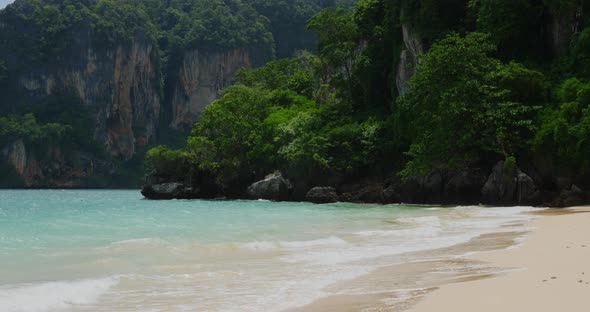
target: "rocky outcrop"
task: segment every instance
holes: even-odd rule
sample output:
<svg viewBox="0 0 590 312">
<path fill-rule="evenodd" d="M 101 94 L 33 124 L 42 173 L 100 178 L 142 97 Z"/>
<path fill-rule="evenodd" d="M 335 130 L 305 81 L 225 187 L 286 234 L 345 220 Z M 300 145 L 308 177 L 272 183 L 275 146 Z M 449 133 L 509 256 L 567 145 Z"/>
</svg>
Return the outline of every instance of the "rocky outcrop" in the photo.
<svg viewBox="0 0 590 312">
<path fill-rule="evenodd" d="M 148 144 L 155 136 L 160 116 L 160 95 L 157 87 L 158 69 L 153 61 L 157 53 L 153 45 L 142 33 L 138 33 L 130 44 L 121 44 L 114 47 L 97 49 L 93 46 L 91 31 L 87 28 L 79 35 L 79 39 L 67 53 L 75 56 L 64 64 L 46 64 L 22 75 L 19 79 L 19 84 L 34 101 L 41 102 L 45 98 L 64 95 L 76 97 L 94 113 L 95 124 L 87 126 L 95 129 L 94 138 L 105 146 L 110 155 L 125 160 L 132 158 L 137 147 Z"/>
<path fill-rule="evenodd" d="M 579 187 L 573 184 L 570 188 L 561 190 L 558 195 L 554 198 L 550 204 L 551 207 L 568 207 L 579 206 L 583 205 L 588 204 L 590 198 L 590 194 L 584 191 Z"/>
<path fill-rule="evenodd" d="M 321 204 L 334 203 L 340 201 L 340 199 L 337 193 L 335 188 L 331 187 L 315 187 L 308 191 L 305 197 L 306 201 L 317 204 Z"/>
<path fill-rule="evenodd" d="M 482 190 L 483 199 L 486 204 L 491 204 L 495 205 L 500 204 L 508 204 L 513 200 L 517 184 L 517 171 L 516 167 L 512 168 L 507 168 L 504 161 L 499 161 L 494 167 Z"/>
<path fill-rule="evenodd" d="M 533 204 L 538 201 L 539 193 L 537 187 L 532 179 L 515 166 L 507 165 L 504 161 L 500 161 L 495 165 L 482 190 L 483 203 L 487 204 L 496 205 L 527 204 Z"/>
<path fill-rule="evenodd" d="M 450 173 L 443 190 L 443 195 L 445 203 L 469 204 L 480 203 L 481 201 L 481 191 L 486 181 L 486 173 L 479 168 L 470 168 L 456 172 Z"/>
<path fill-rule="evenodd" d="M 19 139 L 12 143 L 6 146 L 1 150 L 1 154 L 5 161 L 6 161 L 13 166 L 17 174 L 21 176 L 25 175 L 25 171 L 27 168 L 27 153 L 25 145 L 23 141 Z"/>
<path fill-rule="evenodd" d="M 384 184 L 380 182 L 374 181 L 362 181 L 358 183 L 349 184 L 345 184 L 339 187 L 340 193 L 340 200 L 348 202 L 365 203 L 382 203 L 384 200 Z"/>
<path fill-rule="evenodd" d="M 581 30 L 584 18 L 584 6 L 583 1 L 571 2 L 566 3 L 553 4 L 550 8 L 550 21 L 548 26 L 548 30 L 553 51 L 556 56 L 563 56 L 567 53 L 572 37 Z"/>
<path fill-rule="evenodd" d="M 66 188 L 96 186 L 85 184 L 89 178 L 98 174 L 107 174 L 112 168 L 112 164 L 96 159 L 89 155 L 79 153 L 67 155 L 59 147 L 53 146 L 46 147 L 44 150 L 36 152 L 25 144 L 22 140 L 17 140 L 1 149 L 0 150 L 0 161 L 3 161 L 14 168 L 14 172 L 19 176 L 22 181 L 23 185 L 10 185 L 13 187 L 51 187 Z M 43 153 L 40 157 L 39 153 Z"/>
<path fill-rule="evenodd" d="M 397 181 L 391 185 L 384 191 L 384 195 L 387 202 L 392 202 L 391 195 L 394 194 L 398 197 L 399 201 L 405 203 L 426 204 L 437 203 L 441 203 L 442 198 L 443 178 L 444 178 L 442 173 L 437 172 L 426 176 L 419 176 L 409 177 L 402 181 Z"/>
<path fill-rule="evenodd" d="M 399 60 L 396 78 L 396 85 L 398 93 L 401 95 L 405 94 L 410 88 L 408 82 L 414 74 L 418 61 L 418 57 L 425 53 L 424 45 L 420 36 L 414 28 L 406 21 L 402 26 L 403 45 Z M 403 8 L 401 11 L 401 21 L 407 20 Z"/>
<path fill-rule="evenodd" d="M 167 200 L 171 199 L 180 198 L 186 193 L 185 187 L 182 183 L 178 183 L 167 183 L 148 185 L 144 186 L 141 191 L 142 195 L 147 198 L 159 200 Z"/>
<path fill-rule="evenodd" d="M 250 199 L 260 199 L 278 201 L 284 201 L 288 200 L 293 190 L 293 186 L 290 181 L 284 178 L 281 173 L 276 173 L 267 176 L 264 180 L 254 183 L 248 188 L 247 192 Z"/>
<path fill-rule="evenodd" d="M 184 131 L 189 131 L 205 108 L 219 96 L 218 92 L 222 89 L 230 85 L 235 74 L 240 68 L 252 68 L 253 62 L 250 51 L 244 48 L 225 51 L 215 51 L 195 50 L 184 53 L 181 65 L 178 71 L 177 81 L 173 92 L 171 105 L 172 113 L 171 127 Z"/>
<path fill-rule="evenodd" d="M 540 199 L 540 193 L 537 186 L 531 177 L 524 173 L 519 171 L 517 175 L 516 184 L 517 182 L 516 188 L 515 201 L 519 204 L 537 204 Z"/>
</svg>

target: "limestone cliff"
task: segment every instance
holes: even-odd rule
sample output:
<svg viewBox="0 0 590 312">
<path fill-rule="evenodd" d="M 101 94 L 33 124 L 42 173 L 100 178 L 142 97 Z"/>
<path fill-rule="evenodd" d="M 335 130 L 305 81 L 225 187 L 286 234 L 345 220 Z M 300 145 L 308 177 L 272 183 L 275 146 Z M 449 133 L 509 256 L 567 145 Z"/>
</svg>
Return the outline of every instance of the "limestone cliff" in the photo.
<svg viewBox="0 0 590 312">
<path fill-rule="evenodd" d="M 418 57 L 425 52 L 424 45 L 420 36 L 408 22 L 402 24 L 401 28 L 402 32 L 403 42 L 402 50 L 400 54 L 396 78 L 396 85 L 398 94 L 403 95 L 410 89 L 408 82 L 414 74 L 416 66 L 418 63 Z M 405 21 L 404 10 L 401 10 L 401 16 L 400 20 Z"/>
<path fill-rule="evenodd" d="M 80 154 L 72 155 L 68 155 L 58 147 L 53 146 L 44 151 L 42 156 L 35 152 L 33 148 L 28 148 L 24 141 L 19 139 L 0 149 L 0 161 L 4 161 L 13 167 L 15 172 L 22 181 L 22 185 L 8 185 L 10 186 L 39 187 L 50 187 L 69 188 L 73 187 L 88 186 L 85 182 L 87 179 L 97 173 L 101 173 L 105 171 L 109 165 L 107 162 L 94 159 L 88 155 Z"/>
<path fill-rule="evenodd" d="M 244 48 L 225 51 L 206 51 L 197 49 L 185 52 L 182 59 L 181 65 L 177 72 L 176 81 L 171 102 L 172 118 L 170 126 L 178 130 L 185 131 L 190 130 L 200 115 L 207 106 L 218 97 L 218 92 L 222 89 L 230 85 L 235 74 L 240 68 L 251 68 L 253 63 L 250 51 Z"/>
<path fill-rule="evenodd" d="M 548 28 L 551 46 L 553 53 L 557 56 L 563 56 L 567 51 L 571 40 L 574 34 L 581 31 L 584 13 L 583 1 L 576 2 L 572 2 L 568 5 L 564 5 L 563 7 L 553 8 L 549 14 Z"/>
<path fill-rule="evenodd" d="M 80 98 L 83 104 L 90 107 L 95 113 L 95 124 L 87 126 L 95 128 L 94 137 L 98 142 L 103 144 L 110 155 L 123 159 L 130 159 L 134 154 L 137 146 L 145 145 L 153 139 L 156 133 L 160 109 L 160 98 L 158 89 L 154 87 L 158 76 L 157 68 L 153 63 L 154 46 L 138 33 L 131 44 L 121 44 L 111 49 L 96 50 L 89 39 L 72 49 L 77 58 L 61 66 L 48 65 L 23 74 L 19 79 L 19 84 L 31 97 L 37 99 L 58 94 L 65 94 Z"/>
</svg>

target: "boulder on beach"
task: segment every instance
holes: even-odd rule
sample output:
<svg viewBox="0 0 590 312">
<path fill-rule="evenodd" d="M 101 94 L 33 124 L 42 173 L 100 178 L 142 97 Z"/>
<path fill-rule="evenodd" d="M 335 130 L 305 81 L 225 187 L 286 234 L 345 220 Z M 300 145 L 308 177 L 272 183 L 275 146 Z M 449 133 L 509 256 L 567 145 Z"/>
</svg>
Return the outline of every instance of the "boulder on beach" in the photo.
<svg viewBox="0 0 590 312">
<path fill-rule="evenodd" d="M 252 184 L 248 189 L 247 192 L 250 199 L 260 199 L 276 201 L 284 201 L 289 200 L 291 194 L 293 190 L 293 186 L 288 179 L 284 178 L 281 173 L 273 173 L 275 174 L 268 175 L 265 179 Z"/>
<path fill-rule="evenodd" d="M 184 191 L 184 186 L 182 183 L 172 182 L 174 183 L 150 184 L 144 186 L 141 191 L 142 195 L 149 199 L 173 199 L 181 197 Z"/>
<path fill-rule="evenodd" d="M 334 203 L 340 200 L 335 188 L 331 187 L 313 187 L 306 195 L 305 200 L 309 202 L 319 204 Z"/>
</svg>

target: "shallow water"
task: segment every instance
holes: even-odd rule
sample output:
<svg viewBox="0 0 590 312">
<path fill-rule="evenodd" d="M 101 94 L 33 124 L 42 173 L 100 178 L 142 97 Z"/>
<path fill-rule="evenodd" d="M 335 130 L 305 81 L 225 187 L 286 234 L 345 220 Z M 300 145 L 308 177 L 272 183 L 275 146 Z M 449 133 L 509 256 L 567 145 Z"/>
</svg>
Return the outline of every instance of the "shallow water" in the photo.
<svg viewBox="0 0 590 312">
<path fill-rule="evenodd" d="M 423 207 L 399 205 L 364 205 L 346 204 L 314 205 L 306 203 L 276 203 L 261 201 L 204 201 L 194 200 L 152 201 L 144 200 L 138 191 L 74 191 L 38 190 L 16 191 L 0 191 L 0 311 L 278 311 L 303 306 L 321 298 L 335 295 L 331 289 L 338 289 L 338 294 L 358 294 L 360 290 L 351 284 L 350 289 L 335 286 L 371 273 L 395 263 L 421 261 L 425 251 L 445 248 L 465 243 L 483 234 L 504 231 L 517 231 L 520 224 L 532 217 L 521 213 L 531 209 L 525 207 L 507 208 L 459 207 L 455 208 Z M 455 256 L 451 247 L 448 257 Z M 391 287 L 401 287 L 393 282 Z"/>
</svg>

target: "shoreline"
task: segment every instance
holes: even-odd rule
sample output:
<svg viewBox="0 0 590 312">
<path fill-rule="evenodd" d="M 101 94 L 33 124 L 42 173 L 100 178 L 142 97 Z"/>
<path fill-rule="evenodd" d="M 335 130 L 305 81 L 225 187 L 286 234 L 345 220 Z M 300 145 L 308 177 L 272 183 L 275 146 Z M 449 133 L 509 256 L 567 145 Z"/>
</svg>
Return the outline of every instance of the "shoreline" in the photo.
<svg viewBox="0 0 590 312">
<path fill-rule="evenodd" d="M 412 312 L 450 311 L 458 312 L 467 311 L 491 312 L 504 311 L 534 311 L 538 312 L 569 311 L 587 311 L 590 304 L 590 265 L 590 206 L 568 208 L 564 210 L 545 210 L 535 214 L 541 217 L 529 223 L 533 229 L 523 243 L 514 248 L 482 252 L 466 257 L 466 259 L 485 263 L 507 270 L 503 273 L 495 274 L 488 278 L 464 282 L 444 284 L 426 295 L 407 311 Z"/>
<path fill-rule="evenodd" d="M 504 224 L 495 231 L 481 235 L 463 243 L 442 248 L 410 253 L 400 258 L 400 262 L 391 264 L 352 280 L 342 281 L 326 289 L 332 294 L 315 300 L 307 305 L 285 310 L 285 312 L 322 312 L 326 311 L 357 312 L 399 312 L 408 311 L 426 297 L 445 285 L 482 280 L 502 274 L 513 269 L 501 267 L 495 264 L 473 258 L 472 255 L 483 253 L 508 250 L 522 245 L 531 233 L 530 220 Z M 354 294 L 344 294 L 339 290 L 356 288 L 361 289 L 371 289 L 371 291 Z M 535 218 L 546 210 L 522 212 Z M 435 309 L 427 311 L 443 311 Z"/>
</svg>

